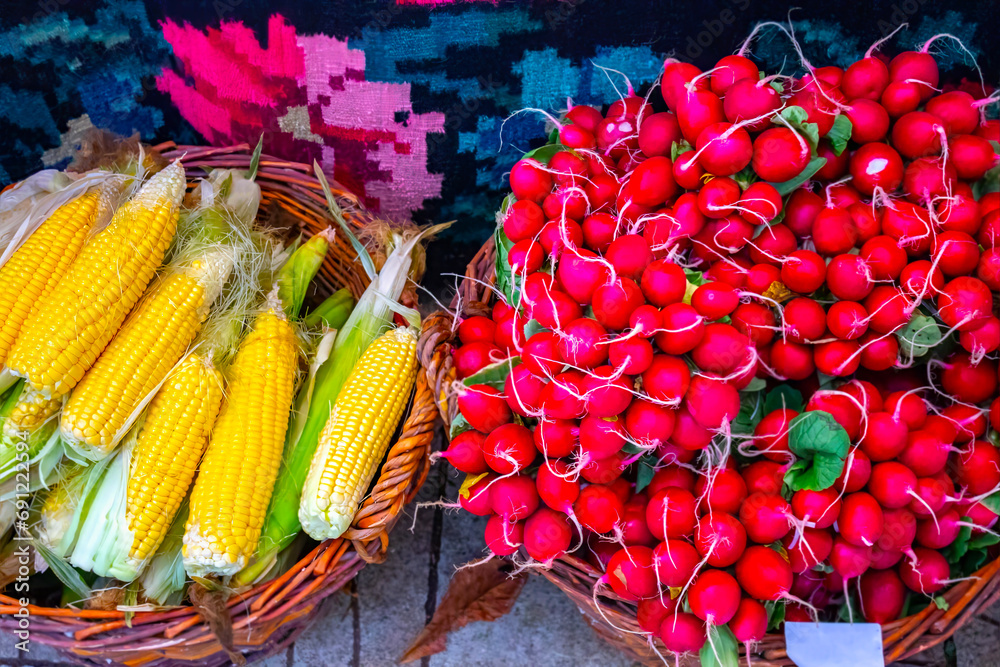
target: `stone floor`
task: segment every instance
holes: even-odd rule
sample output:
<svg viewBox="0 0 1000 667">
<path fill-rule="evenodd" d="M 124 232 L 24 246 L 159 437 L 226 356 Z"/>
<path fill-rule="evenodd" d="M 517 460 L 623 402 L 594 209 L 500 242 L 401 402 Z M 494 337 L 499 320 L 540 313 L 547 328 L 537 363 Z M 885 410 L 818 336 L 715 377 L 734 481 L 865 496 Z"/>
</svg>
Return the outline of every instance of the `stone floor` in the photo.
<svg viewBox="0 0 1000 667">
<path fill-rule="evenodd" d="M 415 637 L 442 596 L 453 568 L 479 556 L 483 547 L 481 537 L 485 520 L 465 513 L 426 508 L 419 510 L 411 531 L 409 522 L 401 522 L 393 533 L 390 557 L 384 566 L 364 568 L 357 580 L 357 597 L 340 594 L 329 599 L 318 622 L 284 653 L 257 664 L 261 667 L 378 667 L 394 665 L 411 640 Z M 602 643 L 586 626 L 575 606 L 563 594 L 539 577 L 531 577 L 512 613 L 495 622 L 472 624 L 450 635 L 447 650 L 426 660 L 420 667 L 485 667 L 519 665 L 538 667 L 582 666 L 628 667 L 630 662 Z M 1000 667 L 1000 607 L 996 607 L 957 633 L 957 667 Z M 27 660 L 16 654 L 9 636 L 0 638 L 0 667 L 51 667 L 64 664 L 53 650 L 36 644 Z M 426 501 L 440 495 L 456 498 L 458 478 L 445 479 L 444 467 L 436 466 L 420 496 Z M 905 663 L 897 666 L 950 666 L 940 648 Z"/>
</svg>

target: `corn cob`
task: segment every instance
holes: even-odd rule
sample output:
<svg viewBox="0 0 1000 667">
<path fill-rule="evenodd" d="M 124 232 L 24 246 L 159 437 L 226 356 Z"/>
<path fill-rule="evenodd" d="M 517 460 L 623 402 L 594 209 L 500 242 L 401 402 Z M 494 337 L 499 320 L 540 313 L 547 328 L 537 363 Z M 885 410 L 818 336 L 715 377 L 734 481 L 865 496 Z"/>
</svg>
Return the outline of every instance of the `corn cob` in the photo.
<svg viewBox="0 0 1000 667">
<path fill-rule="evenodd" d="M 4 364 L 24 323 L 65 274 L 79 253 L 99 216 L 100 206 L 100 192 L 92 191 L 58 208 L 25 242 L 0 269 L 0 285 L 5 286 L 0 296 L 0 367 Z"/>
<path fill-rule="evenodd" d="M 300 505 L 299 518 L 305 531 L 314 539 L 321 540 L 339 537 L 348 529 L 376 470 L 387 450 L 392 436 L 403 414 L 415 381 L 416 367 L 416 337 L 410 329 L 397 328 L 384 333 L 368 347 L 342 389 L 319 441 L 319 445 L 311 463 Z"/>
<path fill-rule="evenodd" d="M 191 496 L 190 511 L 183 542 L 184 566 L 189 574 L 197 576 L 229 576 L 242 568 L 254 551 L 279 468 L 284 438 L 294 395 L 298 348 L 295 330 L 278 306 L 272 305 L 257 317 L 253 328 L 241 345 L 230 370 L 231 378 L 225 402 L 213 433 Z"/>
<path fill-rule="evenodd" d="M 61 430 L 66 442 L 84 457 L 96 460 L 109 455 L 124 433 L 130 419 L 150 392 L 154 391 L 182 355 L 197 333 L 233 267 L 232 256 L 223 250 L 203 256 L 184 269 L 171 273 L 153 287 L 72 393 L 63 412 Z"/>
<path fill-rule="evenodd" d="M 154 275 L 174 234 L 178 218 L 178 209 L 185 183 L 183 166 L 175 162 L 151 178 L 134 198 L 119 207 L 108 226 L 87 243 L 65 276 L 39 305 L 37 313 L 28 319 L 10 353 L 7 363 L 12 371 L 26 378 L 33 388 L 54 397 L 67 393 L 77 384 L 114 335 Z"/>
<path fill-rule="evenodd" d="M 189 489 L 220 408 L 223 396 L 222 375 L 209 361 L 196 354 L 191 354 L 171 373 L 151 402 L 133 441 L 115 456 L 91 501 L 71 558 L 74 566 L 124 581 L 135 579 L 163 540 Z M 120 508 L 121 496 L 113 491 L 121 486 L 122 477 L 128 477 L 125 483 L 124 508 Z"/>
<path fill-rule="evenodd" d="M 62 398 L 47 398 L 41 393 L 25 387 L 3 425 L 2 435 L 7 438 L 25 438 L 58 412 L 62 406 Z"/>
</svg>

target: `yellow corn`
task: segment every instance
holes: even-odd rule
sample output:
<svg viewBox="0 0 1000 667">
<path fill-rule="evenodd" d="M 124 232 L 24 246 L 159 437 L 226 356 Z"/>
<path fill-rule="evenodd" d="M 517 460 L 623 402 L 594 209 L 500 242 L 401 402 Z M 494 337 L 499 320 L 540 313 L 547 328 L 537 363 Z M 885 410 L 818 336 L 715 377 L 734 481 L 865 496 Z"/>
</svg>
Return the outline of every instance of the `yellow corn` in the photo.
<svg viewBox="0 0 1000 667">
<path fill-rule="evenodd" d="M 61 206 L 34 232 L 0 269 L 0 283 L 3 287 L 0 297 L 0 367 L 4 364 L 24 323 L 65 274 L 80 251 L 98 217 L 100 197 L 99 191 L 93 191 Z"/>
<path fill-rule="evenodd" d="M 258 316 L 253 329 L 242 343 L 232 364 L 227 395 L 193 489 L 183 544 L 184 565 L 189 574 L 197 576 L 229 576 L 239 571 L 254 552 L 277 475 L 294 394 L 298 347 L 295 331 L 278 307 L 273 307 Z"/>
<path fill-rule="evenodd" d="M 3 435 L 9 438 L 24 438 L 58 412 L 62 405 L 62 398 L 49 398 L 38 392 L 26 386 L 3 426 Z"/>
<path fill-rule="evenodd" d="M 87 243 L 64 277 L 39 305 L 37 313 L 26 321 L 6 363 L 18 375 L 25 377 L 34 389 L 56 396 L 68 393 L 82 377 L 114 335 L 153 277 L 176 230 L 179 206 L 185 185 L 184 172 L 179 163 L 174 163 L 151 178 L 135 197 L 118 208 L 108 226 Z"/>
<path fill-rule="evenodd" d="M 299 517 L 305 531 L 314 539 L 321 540 L 339 537 L 348 529 L 376 470 L 387 451 L 390 440 L 405 410 L 416 376 L 416 339 L 411 330 L 399 328 L 391 330 L 373 341 L 358 362 L 339 394 L 334 408 L 320 437 L 319 445 L 313 457 L 300 504 Z"/>
<path fill-rule="evenodd" d="M 128 559 L 130 564 L 138 570 L 161 544 L 193 480 L 221 406 L 223 395 L 222 375 L 206 359 L 192 353 L 168 377 L 151 402 L 138 434 L 132 453 L 131 469 L 127 490 L 126 513 L 129 531 L 133 537 Z"/>
<path fill-rule="evenodd" d="M 222 252 L 207 254 L 187 268 L 170 274 L 152 288 L 128 318 L 122 328 L 73 391 L 63 412 L 61 429 L 66 442 L 82 455 L 93 460 L 99 460 L 109 455 L 123 435 L 129 419 L 149 393 L 155 390 L 197 334 L 220 288 L 232 267 L 232 261 Z"/>
</svg>

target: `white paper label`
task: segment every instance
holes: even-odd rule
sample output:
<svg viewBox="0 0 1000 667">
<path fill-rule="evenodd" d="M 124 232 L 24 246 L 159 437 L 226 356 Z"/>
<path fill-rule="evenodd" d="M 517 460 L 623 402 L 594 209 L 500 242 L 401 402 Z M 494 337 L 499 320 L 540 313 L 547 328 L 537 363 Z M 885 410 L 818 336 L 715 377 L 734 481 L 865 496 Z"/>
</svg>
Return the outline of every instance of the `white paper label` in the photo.
<svg viewBox="0 0 1000 667">
<path fill-rule="evenodd" d="M 788 656 L 799 667 L 884 667 L 884 657 L 882 649 L 882 634 L 880 625 L 867 623 L 818 623 L 786 622 L 784 628 Z"/>
</svg>

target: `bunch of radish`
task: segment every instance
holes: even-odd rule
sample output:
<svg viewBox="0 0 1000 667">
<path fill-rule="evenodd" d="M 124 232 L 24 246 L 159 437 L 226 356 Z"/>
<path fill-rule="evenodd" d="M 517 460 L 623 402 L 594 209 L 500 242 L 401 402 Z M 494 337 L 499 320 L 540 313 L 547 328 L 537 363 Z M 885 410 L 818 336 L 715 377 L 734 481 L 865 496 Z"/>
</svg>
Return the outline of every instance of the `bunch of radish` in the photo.
<svg viewBox="0 0 1000 667">
<path fill-rule="evenodd" d="M 924 605 L 993 552 L 1000 501 L 997 298 L 1000 291 L 1000 194 L 996 193 L 1000 123 L 985 117 L 997 100 L 982 89 L 942 91 L 930 40 L 921 49 L 886 58 L 873 50 L 848 68 L 807 66 L 803 78 L 764 74 L 743 50 L 704 72 L 687 63 L 667 61 L 657 89 L 669 110 L 631 91 L 604 111 L 571 104 L 549 144 L 526 155 L 510 172 L 511 192 L 498 215 L 495 301 L 490 313 L 459 320 L 453 358 L 458 409 L 450 445 L 440 456 L 467 476 L 457 500 L 462 508 L 486 518 L 486 544 L 493 555 L 544 565 L 571 552 L 605 572 L 593 593 L 635 602 L 638 626 L 676 653 L 733 651 L 737 642 L 754 643 L 787 619 L 858 617 L 882 623 L 899 617 L 908 598 Z"/>
</svg>

